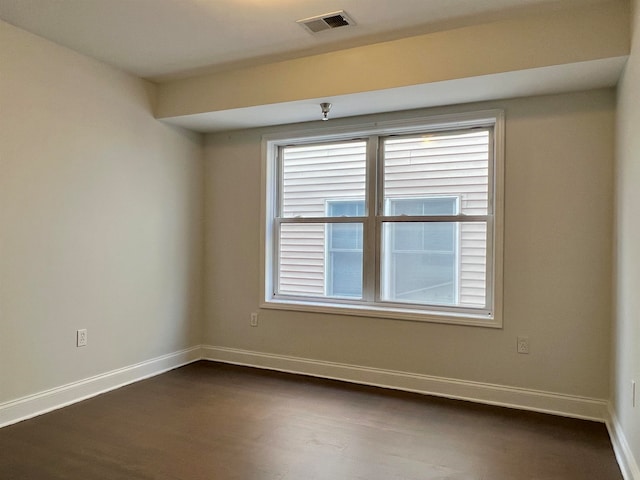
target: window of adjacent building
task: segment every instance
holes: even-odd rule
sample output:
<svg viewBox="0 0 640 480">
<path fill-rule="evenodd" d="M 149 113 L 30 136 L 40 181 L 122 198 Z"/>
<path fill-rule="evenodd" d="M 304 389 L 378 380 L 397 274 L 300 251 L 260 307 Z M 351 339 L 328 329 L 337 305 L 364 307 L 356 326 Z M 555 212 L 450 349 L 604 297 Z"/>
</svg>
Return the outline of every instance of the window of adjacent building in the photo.
<svg viewBox="0 0 640 480">
<path fill-rule="evenodd" d="M 327 250 L 324 259 L 326 285 L 325 294 L 330 297 L 362 298 L 363 231 L 361 224 L 338 223 L 340 224 L 328 224 L 326 230 L 327 234 L 326 239 Z M 363 200 L 335 200 L 327 201 L 327 216 L 336 217 L 363 216 L 365 204 Z"/>
<path fill-rule="evenodd" d="M 263 308 L 292 308 L 304 310 L 500 326 L 501 250 L 501 183 L 502 174 L 501 117 L 499 112 L 453 116 L 449 122 L 439 118 L 397 125 L 379 125 L 375 129 L 289 137 L 265 139 L 265 206 L 264 222 Z"/>
<path fill-rule="evenodd" d="M 402 222 L 384 224 L 381 257 L 381 298 L 387 301 L 440 305 L 457 305 L 459 301 L 459 273 L 460 269 L 458 224 L 450 222 Z M 388 212 L 393 216 L 458 215 L 458 197 L 444 196 L 417 198 L 388 198 Z"/>
</svg>

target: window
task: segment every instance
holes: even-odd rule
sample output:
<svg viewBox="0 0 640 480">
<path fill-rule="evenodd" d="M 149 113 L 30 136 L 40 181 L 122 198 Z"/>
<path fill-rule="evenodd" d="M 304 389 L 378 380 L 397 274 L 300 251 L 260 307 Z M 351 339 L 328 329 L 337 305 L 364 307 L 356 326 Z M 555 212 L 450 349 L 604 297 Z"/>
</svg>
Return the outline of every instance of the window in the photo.
<svg viewBox="0 0 640 480">
<path fill-rule="evenodd" d="M 492 326 L 501 326 L 502 114 L 494 111 L 376 125 L 369 129 L 355 127 L 294 136 L 264 138 L 264 167 L 265 208 L 263 214 L 263 307 L 291 309 Z"/>
<path fill-rule="evenodd" d="M 335 297 L 362 298 L 362 264 L 363 232 L 360 225 L 341 223 L 343 224 L 327 224 L 327 236 L 326 240 L 327 252 L 325 256 L 326 282 L 326 296 Z M 333 217 L 360 216 L 364 215 L 364 200 L 327 201 L 327 216 Z"/>
</svg>

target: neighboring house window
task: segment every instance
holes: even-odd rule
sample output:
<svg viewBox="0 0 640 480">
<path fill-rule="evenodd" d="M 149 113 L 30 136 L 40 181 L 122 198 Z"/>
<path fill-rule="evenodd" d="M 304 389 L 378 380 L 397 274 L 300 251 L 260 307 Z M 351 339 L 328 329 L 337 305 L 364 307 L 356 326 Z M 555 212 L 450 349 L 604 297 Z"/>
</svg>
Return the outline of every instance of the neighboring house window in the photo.
<svg viewBox="0 0 640 480">
<path fill-rule="evenodd" d="M 396 301 L 441 304 L 454 304 L 458 298 L 458 274 L 459 270 L 457 225 L 453 223 L 405 223 L 386 227 L 383 238 L 382 271 L 382 298 Z M 327 224 L 327 229 L 325 264 L 326 296 L 362 298 L 362 259 L 363 233 L 360 225 L 348 224 Z M 426 198 L 389 198 L 390 215 L 453 215 L 458 213 L 458 197 L 430 197 Z M 364 214 L 365 200 L 328 200 L 327 205 L 327 217 L 360 216 Z"/>
<path fill-rule="evenodd" d="M 326 296 L 333 297 L 362 298 L 362 265 L 363 233 L 361 225 L 347 224 L 328 224 L 326 228 L 327 233 L 326 240 L 327 249 L 325 259 Z M 333 217 L 364 216 L 365 200 L 344 200 L 340 201 L 330 200 L 327 204 L 327 216 Z"/>
<path fill-rule="evenodd" d="M 401 123 L 378 124 L 372 129 L 344 128 L 333 133 L 265 138 L 265 210 L 263 215 L 264 259 L 262 267 L 263 307 L 495 326 L 501 326 L 502 202 L 502 115 L 494 111 Z"/>
<path fill-rule="evenodd" d="M 459 301 L 458 281 L 460 266 L 458 225 L 452 222 L 444 223 L 391 223 L 383 226 L 382 259 L 381 279 L 382 283 L 382 298 L 386 300 L 411 303 L 442 305 L 456 305 Z M 404 198 L 391 198 L 388 202 L 389 213 L 393 216 L 458 215 L 458 197 L 450 197 Z"/>
</svg>

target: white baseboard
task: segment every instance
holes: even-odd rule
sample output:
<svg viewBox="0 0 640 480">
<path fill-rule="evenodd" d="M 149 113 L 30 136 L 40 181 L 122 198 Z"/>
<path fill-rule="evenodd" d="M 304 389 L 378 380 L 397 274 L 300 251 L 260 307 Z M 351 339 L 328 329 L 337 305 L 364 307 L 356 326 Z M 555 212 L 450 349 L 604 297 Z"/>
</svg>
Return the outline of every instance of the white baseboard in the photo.
<svg viewBox="0 0 640 480">
<path fill-rule="evenodd" d="M 272 354 L 215 346 L 202 346 L 203 359 L 208 360 L 339 380 L 362 384 L 494 405 L 540 412 L 570 417 L 605 422 L 607 407 L 607 400 L 560 394 L 484 383 L 483 383 L 366 367 Z"/>
<path fill-rule="evenodd" d="M 31 395 L 0 404 L 0 428 L 43 414 L 202 359 L 356 383 L 513 408 L 597 421 L 606 423 L 616 456 L 625 480 L 640 480 L 640 470 L 616 417 L 605 400 L 512 387 L 352 365 L 215 346 L 197 346 Z"/>
<path fill-rule="evenodd" d="M 640 480 L 640 468 L 638 462 L 639 459 L 636 459 L 627 441 L 623 430 L 610 403 L 608 411 L 608 416 L 606 423 L 618 464 L 625 480 Z"/>
<path fill-rule="evenodd" d="M 613 417 L 607 413 L 607 402 L 603 400 L 476 382 L 359 366 L 215 346 L 200 346 L 180 351 L 14 400 L 0 404 L 0 428 L 83 400 L 201 359 L 319 377 L 456 399 L 603 422 Z M 630 458 L 630 472 L 635 464 L 624 438 L 619 436 L 618 450 L 622 452 L 623 458 Z M 620 431 L 612 420 L 610 431 L 613 442 L 615 433 Z M 640 480 L 632 476 L 632 480 Z"/>
<path fill-rule="evenodd" d="M 169 354 L 136 364 L 31 395 L 0 404 L 0 428 L 12 424 L 19 422 L 118 388 L 162 373 L 178 367 L 201 359 L 201 348 L 198 346 Z"/>
</svg>

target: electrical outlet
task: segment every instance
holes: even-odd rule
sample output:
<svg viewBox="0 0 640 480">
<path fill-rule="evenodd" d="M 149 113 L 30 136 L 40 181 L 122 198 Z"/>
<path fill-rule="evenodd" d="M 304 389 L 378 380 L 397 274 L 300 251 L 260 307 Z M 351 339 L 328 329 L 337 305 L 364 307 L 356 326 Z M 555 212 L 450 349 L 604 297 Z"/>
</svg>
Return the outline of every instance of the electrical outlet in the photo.
<svg viewBox="0 0 640 480">
<path fill-rule="evenodd" d="M 250 326 L 255 327 L 259 326 L 258 325 L 258 313 L 254 312 L 255 313 L 251 313 L 250 320 Z"/>
<path fill-rule="evenodd" d="M 77 330 L 77 347 L 87 346 L 87 329 L 79 329 L 81 330 Z"/>
<path fill-rule="evenodd" d="M 520 354 L 529 354 L 529 338 L 527 337 L 523 337 L 519 336 L 518 338 L 517 336 L 517 352 Z"/>
</svg>

